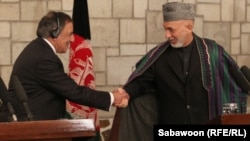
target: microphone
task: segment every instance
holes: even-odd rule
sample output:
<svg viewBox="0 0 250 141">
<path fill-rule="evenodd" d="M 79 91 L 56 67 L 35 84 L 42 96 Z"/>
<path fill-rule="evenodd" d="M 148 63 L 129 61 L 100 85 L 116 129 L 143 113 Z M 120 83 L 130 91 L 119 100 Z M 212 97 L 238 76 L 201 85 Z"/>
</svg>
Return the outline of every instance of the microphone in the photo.
<svg viewBox="0 0 250 141">
<path fill-rule="evenodd" d="M 240 70 L 241 70 L 241 71 L 244 75 L 248 81 L 249 83 L 250 81 L 250 70 L 247 66 L 243 65 L 245 66 L 242 66 Z"/>
<path fill-rule="evenodd" d="M 28 98 L 24 89 L 21 82 L 17 76 L 12 76 L 13 86 L 17 95 L 17 96 L 21 102 L 24 107 L 25 110 L 27 115 L 27 119 L 30 121 L 33 120 L 33 115 L 30 110 L 28 103 Z"/>
<path fill-rule="evenodd" d="M 0 111 L 1 111 L 3 104 L 3 102 L 1 98 L 0 99 Z"/>
<path fill-rule="evenodd" d="M 230 67 L 229 68 L 229 69 L 233 77 L 236 82 L 240 87 L 242 90 L 243 91 L 248 93 L 246 94 L 250 94 L 250 84 L 248 80 L 246 78 L 241 69 L 239 72 L 236 68 Z M 243 67 L 243 71 L 245 71 L 245 67 Z"/>
<path fill-rule="evenodd" d="M 6 104 L 8 109 L 11 114 L 11 121 L 17 121 L 17 115 L 16 117 L 14 109 L 13 107 L 10 101 L 11 101 L 11 99 L 6 86 L 5 86 L 4 82 L 2 78 L 0 78 L 0 96 L 2 100 L 2 102 Z"/>
</svg>

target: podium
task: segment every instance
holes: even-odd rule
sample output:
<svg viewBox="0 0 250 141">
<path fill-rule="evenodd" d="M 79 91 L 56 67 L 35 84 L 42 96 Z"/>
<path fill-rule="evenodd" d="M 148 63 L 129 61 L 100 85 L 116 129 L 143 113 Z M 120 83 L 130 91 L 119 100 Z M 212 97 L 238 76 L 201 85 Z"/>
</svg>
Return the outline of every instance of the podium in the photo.
<svg viewBox="0 0 250 141">
<path fill-rule="evenodd" d="M 0 122 L 0 141 L 72 141 L 73 138 L 82 137 L 83 139 L 92 137 L 96 135 L 94 123 L 95 122 L 91 119 L 64 119 L 62 120 L 54 120 L 34 121 L 12 122 Z"/>
<path fill-rule="evenodd" d="M 211 120 L 210 120 L 204 124 L 210 124 L 225 125 L 227 124 L 234 125 L 232 124 L 237 125 L 250 125 L 250 114 L 230 114 L 226 115 L 222 115 L 215 118 Z"/>
</svg>

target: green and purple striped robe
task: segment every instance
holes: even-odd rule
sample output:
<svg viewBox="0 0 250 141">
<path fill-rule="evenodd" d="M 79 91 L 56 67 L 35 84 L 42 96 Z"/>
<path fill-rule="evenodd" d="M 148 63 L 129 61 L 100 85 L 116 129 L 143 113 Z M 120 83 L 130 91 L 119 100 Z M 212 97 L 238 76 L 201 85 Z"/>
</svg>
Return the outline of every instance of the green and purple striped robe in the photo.
<svg viewBox="0 0 250 141">
<path fill-rule="evenodd" d="M 237 73 L 241 73 L 239 67 L 226 51 L 213 40 L 205 39 L 201 38 L 194 34 L 194 38 L 196 43 L 200 58 L 202 75 L 203 85 L 207 92 L 209 100 L 209 119 L 214 118 L 222 114 L 222 104 L 230 102 L 236 102 L 239 106 L 242 113 L 246 113 L 247 98 L 247 94 L 243 92 L 239 85 L 234 81 L 233 77 L 232 70 L 236 71 Z M 127 141 L 128 138 L 131 141 L 136 141 L 140 140 L 147 141 L 153 141 L 153 134 L 152 136 L 153 129 L 153 125 L 158 124 L 157 102 L 154 96 L 146 94 L 130 101 L 127 108 L 117 108 L 114 120 L 110 138 L 110 141 Z M 153 64 L 158 58 L 169 46 L 169 42 L 163 42 L 148 52 L 136 65 L 136 69 L 130 76 L 127 82 L 128 83 L 135 78 L 139 76 Z"/>
<path fill-rule="evenodd" d="M 240 69 L 236 62 L 232 58 L 224 49 L 224 48 L 217 44 L 215 41 L 203 38 L 201 38 L 194 34 L 194 37 L 200 57 L 201 65 L 203 85 L 205 89 L 206 89 L 208 93 L 209 103 L 209 119 L 211 119 L 222 114 L 222 108 L 224 103 L 238 103 L 239 106 L 242 113 L 246 113 L 247 98 L 247 94 L 244 92 L 242 90 L 236 82 L 234 81 L 232 73 L 229 68 L 234 69 L 240 73 Z M 158 57 L 168 48 L 170 44 L 166 41 L 154 48 L 141 59 L 137 64 L 136 70 L 130 76 L 127 83 L 131 81 L 138 76 L 139 76 L 157 60 Z"/>
</svg>

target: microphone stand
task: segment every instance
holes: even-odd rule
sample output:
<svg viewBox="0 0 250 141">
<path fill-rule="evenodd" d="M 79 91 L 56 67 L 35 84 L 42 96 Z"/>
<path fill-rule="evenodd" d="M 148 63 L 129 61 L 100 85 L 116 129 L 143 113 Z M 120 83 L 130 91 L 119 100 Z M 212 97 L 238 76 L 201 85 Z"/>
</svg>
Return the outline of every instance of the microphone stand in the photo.
<svg viewBox="0 0 250 141">
<path fill-rule="evenodd" d="M 10 121 L 17 121 L 17 117 L 14 113 L 14 110 L 10 102 L 6 102 L 8 103 L 6 104 L 8 108 L 10 113 L 11 113 L 11 116 L 10 119 L 11 117 Z"/>
<path fill-rule="evenodd" d="M 27 119 L 28 121 L 32 121 L 33 119 L 33 115 L 30 110 L 29 107 L 28 103 L 27 102 L 23 102 L 23 105 L 25 109 L 27 115 Z"/>
</svg>

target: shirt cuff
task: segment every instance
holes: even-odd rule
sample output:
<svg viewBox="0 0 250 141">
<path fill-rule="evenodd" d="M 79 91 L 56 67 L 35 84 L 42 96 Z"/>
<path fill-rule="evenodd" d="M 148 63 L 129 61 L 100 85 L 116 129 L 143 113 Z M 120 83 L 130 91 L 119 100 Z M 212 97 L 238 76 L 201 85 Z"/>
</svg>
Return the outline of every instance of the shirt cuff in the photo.
<svg viewBox="0 0 250 141">
<path fill-rule="evenodd" d="M 114 100 L 114 96 L 112 92 L 109 92 L 111 101 L 110 105 L 110 109 L 109 109 L 110 111 L 112 104 L 113 106 Z"/>
</svg>

